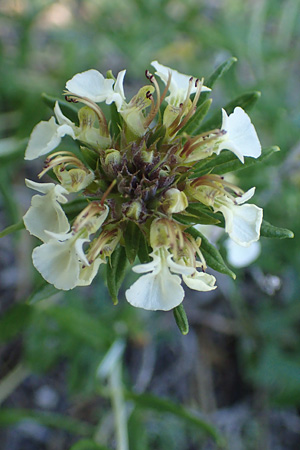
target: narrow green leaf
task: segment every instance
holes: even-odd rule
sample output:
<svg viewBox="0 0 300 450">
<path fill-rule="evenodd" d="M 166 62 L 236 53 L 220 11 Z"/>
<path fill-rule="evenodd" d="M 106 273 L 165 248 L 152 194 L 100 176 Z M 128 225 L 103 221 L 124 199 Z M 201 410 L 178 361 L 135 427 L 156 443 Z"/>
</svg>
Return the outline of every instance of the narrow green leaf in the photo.
<svg viewBox="0 0 300 450">
<path fill-rule="evenodd" d="M 51 413 L 46 413 L 42 411 L 36 411 L 23 409 L 9 408 L 3 408 L 0 412 L 0 426 L 8 426 L 13 425 L 21 421 L 27 420 L 29 419 L 48 427 L 64 430 L 76 435 L 80 435 L 89 437 L 93 434 L 95 427 L 87 423 L 66 416 L 61 414 Z"/>
<path fill-rule="evenodd" d="M 274 147 L 269 147 L 262 150 L 262 154 L 259 158 L 245 157 L 244 160 L 244 164 L 239 160 L 233 152 L 225 150 L 221 152 L 221 154 L 217 156 L 214 156 L 207 161 L 201 161 L 194 166 L 196 170 L 191 176 L 191 178 L 196 178 L 208 173 L 212 173 L 221 175 L 226 173 L 244 169 L 252 166 L 258 163 L 263 161 L 268 158 L 272 155 L 280 150 L 278 146 L 272 146 Z"/>
<path fill-rule="evenodd" d="M 246 93 L 229 102 L 224 108 L 228 115 L 232 113 L 235 107 L 239 106 L 245 110 L 245 111 L 249 111 L 254 105 L 262 94 L 258 91 L 251 91 L 253 92 Z M 220 128 L 222 123 L 222 114 L 221 110 L 214 112 L 211 118 L 206 121 L 199 129 L 198 132 L 202 132 L 212 130 L 216 128 Z"/>
<path fill-rule="evenodd" d="M 6 138 L 0 140 L 0 158 L 1 164 L 14 161 L 15 159 L 19 159 L 24 157 L 25 150 L 27 146 L 28 142 L 29 139 L 27 138 L 20 140 L 19 140 L 15 138 Z"/>
<path fill-rule="evenodd" d="M 110 105 L 110 110 L 111 118 L 109 126 L 110 130 L 110 134 L 116 139 L 120 134 L 120 129 L 122 126 L 122 120 L 123 120 L 121 116 L 117 110 L 117 108 L 114 102 Z"/>
<path fill-rule="evenodd" d="M 157 397 L 151 394 L 137 394 L 129 391 L 125 392 L 125 397 L 130 400 L 134 401 L 140 408 L 149 409 L 156 411 L 160 413 L 169 413 L 174 415 L 178 417 L 188 424 L 195 426 L 206 433 L 213 438 L 220 447 L 224 448 L 225 444 L 223 437 L 219 433 L 214 426 L 202 419 L 197 415 L 191 412 L 187 409 L 181 405 L 173 402 L 167 399 Z"/>
<path fill-rule="evenodd" d="M 201 123 L 205 117 L 209 110 L 212 103 L 212 99 L 206 99 L 199 107 L 198 106 L 196 111 L 192 117 L 187 123 L 180 131 L 180 133 L 186 132 L 189 135 L 196 135 L 198 132 L 200 128 Z"/>
<path fill-rule="evenodd" d="M 99 160 L 99 155 L 93 150 L 85 146 L 81 146 L 80 148 L 82 156 L 84 160 L 92 170 L 95 170 L 97 168 L 97 164 Z"/>
<path fill-rule="evenodd" d="M 27 304 L 32 305 L 37 303 L 43 300 L 45 300 L 57 294 L 63 295 L 64 292 L 55 288 L 54 286 L 50 284 L 45 281 L 43 281 L 32 293 L 27 299 L 26 302 Z"/>
<path fill-rule="evenodd" d="M 174 317 L 177 325 L 181 333 L 184 335 L 188 334 L 189 330 L 189 326 L 188 319 L 186 313 L 182 304 L 180 304 L 180 305 L 174 308 L 173 311 Z"/>
<path fill-rule="evenodd" d="M 108 447 L 104 446 L 99 444 L 94 441 L 87 439 L 83 439 L 74 444 L 69 450 L 109 450 Z"/>
<path fill-rule="evenodd" d="M 3 342 L 7 341 L 11 339 L 22 331 L 26 327 L 29 320 L 32 312 L 32 308 L 28 305 L 23 303 L 18 304 L 13 306 L 7 311 L 5 313 L 0 320 L 0 341 Z"/>
<path fill-rule="evenodd" d="M 217 68 L 213 73 L 205 82 L 205 86 L 212 88 L 217 80 L 223 76 L 231 67 L 236 61 L 237 63 L 237 58 L 235 57 L 231 57 L 220 65 Z"/>
<path fill-rule="evenodd" d="M 166 127 L 163 125 L 161 125 L 161 126 L 157 128 L 155 132 L 152 134 L 150 134 L 148 141 L 147 139 L 147 143 L 148 149 L 152 144 L 156 143 L 156 148 L 159 149 L 160 147 L 160 145 L 164 138 L 166 133 Z"/>
<path fill-rule="evenodd" d="M 271 238 L 283 239 L 290 238 L 294 238 L 294 233 L 288 229 L 276 227 L 267 222 L 267 221 L 263 220 L 261 227 L 260 234 L 261 236 Z"/>
<path fill-rule="evenodd" d="M 128 261 L 127 259 L 125 247 L 119 245 L 113 253 L 110 262 L 107 263 L 107 286 L 113 302 L 116 305 L 118 302 L 118 293 L 126 273 L 126 270 L 128 266 Z"/>
<path fill-rule="evenodd" d="M 69 334 L 81 342 L 85 342 L 89 345 L 98 350 L 102 350 L 111 344 L 113 333 L 112 329 L 101 320 L 101 318 L 94 317 L 82 310 L 76 309 L 70 306 L 58 305 L 60 306 L 47 307 L 43 313 L 45 315 L 54 319 L 59 325 L 63 329 Z"/>
<path fill-rule="evenodd" d="M 62 205 L 63 209 L 69 220 L 71 220 L 77 216 L 88 204 L 88 200 L 85 198 L 77 198 L 70 202 L 66 203 Z"/>
<path fill-rule="evenodd" d="M 196 228 L 191 227 L 186 230 L 187 234 L 188 233 L 196 239 L 200 237 L 201 239 L 201 245 L 200 249 L 205 259 L 208 266 L 215 270 L 219 272 L 231 276 L 234 280 L 237 276 L 228 268 L 219 252 L 208 240 L 202 233 L 195 229 Z"/>
<path fill-rule="evenodd" d="M 141 232 L 139 228 L 134 222 L 130 221 L 128 223 L 124 234 L 125 246 L 126 255 L 130 263 L 133 264 L 137 255 L 138 250 L 139 248 L 139 244 L 141 236 Z"/>
<path fill-rule="evenodd" d="M 220 220 L 216 218 L 214 213 L 211 214 L 211 215 L 206 212 L 205 213 L 202 209 L 202 204 L 200 203 L 190 203 L 186 211 L 191 216 L 186 216 L 191 218 L 191 220 L 189 223 L 197 223 L 208 225 L 214 225 L 220 223 Z M 179 216 L 183 216 L 183 218 L 186 217 L 182 214 L 179 214 Z M 175 215 L 174 213 L 173 217 L 177 218 L 177 214 Z M 193 220 L 195 221 L 193 222 L 191 221 Z"/>
<path fill-rule="evenodd" d="M 60 98 L 51 96 L 45 93 L 42 93 L 42 98 L 46 105 L 50 107 L 53 110 L 54 107 L 56 102 L 57 101 L 64 114 L 71 120 L 76 123 L 78 122 L 78 110 L 76 106 L 75 107 L 73 103 L 70 103 Z"/>
<path fill-rule="evenodd" d="M 23 221 L 24 220 L 22 220 L 17 223 L 9 226 L 0 232 L 0 238 L 1 238 L 12 233 L 16 231 L 18 231 L 25 228 Z"/>
<path fill-rule="evenodd" d="M 138 257 L 142 265 L 151 261 L 151 257 L 149 255 L 152 251 L 151 247 L 149 247 L 146 239 L 143 234 L 142 236 L 141 234 L 140 241 L 138 252 Z"/>
</svg>

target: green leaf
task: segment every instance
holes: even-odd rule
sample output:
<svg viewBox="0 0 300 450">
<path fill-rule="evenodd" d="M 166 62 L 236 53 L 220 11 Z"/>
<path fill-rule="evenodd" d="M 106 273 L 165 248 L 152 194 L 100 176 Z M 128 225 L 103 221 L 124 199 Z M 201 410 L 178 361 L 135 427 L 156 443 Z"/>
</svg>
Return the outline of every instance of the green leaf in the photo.
<svg viewBox="0 0 300 450">
<path fill-rule="evenodd" d="M 139 248 L 139 244 L 141 236 L 141 232 L 139 228 L 134 222 L 130 221 L 129 221 L 126 228 L 124 235 L 125 247 L 126 255 L 130 263 L 133 264 L 137 255 L 137 253 Z"/>
<path fill-rule="evenodd" d="M 111 344 L 113 333 L 113 331 L 110 326 L 103 323 L 100 318 L 94 317 L 82 310 L 74 309 L 75 307 L 59 305 L 60 306 L 47 307 L 44 312 L 44 314 L 54 319 L 59 325 L 59 326 L 81 342 L 85 342 L 89 345 L 98 350 L 104 349 Z"/>
<path fill-rule="evenodd" d="M 189 330 L 189 325 L 186 313 L 182 304 L 180 304 L 180 305 L 174 308 L 173 311 L 174 317 L 177 325 L 182 334 L 184 335 L 188 334 Z"/>
<path fill-rule="evenodd" d="M 1 164 L 8 162 L 14 161 L 16 159 L 24 158 L 25 149 L 26 149 L 28 142 L 29 139 L 27 138 L 20 140 L 13 138 L 9 138 L 1 139 L 0 142 L 0 160 Z"/>
<path fill-rule="evenodd" d="M 246 93 L 229 102 L 224 108 L 228 115 L 232 113 L 235 107 L 239 106 L 245 110 L 245 111 L 249 111 L 254 105 L 262 94 L 258 91 L 251 91 L 253 92 Z M 222 123 L 222 114 L 221 110 L 214 112 L 212 117 L 205 122 L 199 129 L 198 132 L 202 132 L 212 130 L 216 128 L 220 128 Z"/>
<path fill-rule="evenodd" d="M 98 161 L 99 161 L 99 154 L 98 154 L 93 150 L 85 146 L 81 146 L 80 148 L 82 156 L 84 160 L 87 164 L 92 170 L 96 170 Z"/>
<path fill-rule="evenodd" d="M 107 286 L 113 302 L 116 305 L 118 302 L 118 293 L 122 283 L 125 276 L 128 265 L 128 261 L 127 259 L 125 247 L 119 245 L 113 253 L 110 260 L 107 264 Z"/>
<path fill-rule="evenodd" d="M 201 244 L 200 249 L 205 259 L 208 266 L 215 270 L 219 272 L 231 276 L 234 280 L 237 276 L 228 268 L 219 252 L 208 240 L 202 233 L 195 229 L 196 228 L 191 227 L 186 230 L 187 234 L 188 233 L 195 238 L 193 239 L 201 238 Z"/>
<path fill-rule="evenodd" d="M 195 171 L 190 178 L 195 178 L 199 177 L 208 173 L 212 173 L 221 175 L 226 173 L 244 169 L 252 166 L 258 163 L 263 161 L 268 158 L 272 155 L 280 150 L 278 146 L 272 146 L 274 147 L 269 147 L 262 150 L 262 154 L 259 158 L 245 157 L 244 160 L 244 164 L 240 161 L 234 153 L 228 150 L 222 151 L 220 155 L 214 156 L 207 161 L 201 161 L 194 166 Z"/>
<path fill-rule="evenodd" d="M 151 247 L 149 247 L 149 246 L 146 239 L 144 235 L 141 235 L 140 239 L 140 243 L 138 251 L 138 257 L 139 259 L 141 264 L 143 264 L 147 263 L 151 261 L 151 257 L 149 255 L 152 251 Z"/>
<path fill-rule="evenodd" d="M 260 233 L 261 236 L 269 238 L 275 238 L 279 239 L 294 238 L 294 233 L 288 229 L 276 227 L 267 222 L 267 221 L 263 220 L 262 223 Z"/>
<path fill-rule="evenodd" d="M 110 110 L 111 118 L 109 126 L 110 130 L 110 134 L 116 139 L 120 134 L 120 129 L 122 126 L 122 120 L 123 120 L 121 116 L 117 110 L 116 104 L 113 102 L 110 106 Z"/>
<path fill-rule="evenodd" d="M 205 421 L 195 414 L 191 412 L 187 409 L 181 405 L 173 402 L 167 399 L 157 397 L 151 394 L 137 394 L 129 391 L 125 392 L 125 397 L 130 400 L 134 401 L 140 408 L 149 409 L 156 411 L 160 413 L 169 413 L 174 415 L 178 417 L 188 424 L 195 426 L 206 433 L 212 437 L 219 446 L 223 448 L 225 444 L 223 437 L 217 431 L 214 426 Z"/>
<path fill-rule="evenodd" d="M 87 439 L 83 439 L 74 444 L 69 450 L 109 450 L 108 447 L 104 446 L 99 444 L 94 441 Z"/>
<path fill-rule="evenodd" d="M 77 216 L 88 204 L 88 200 L 85 198 L 77 198 L 70 202 L 66 203 L 62 205 L 63 209 L 69 220 L 71 220 Z"/>
<path fill-rule="evenodd" d="M 29 320 L 32 312 L 32 308 L 28 305 L 23 303 L 18 304 L 13 306 L 8 310 L 5 313 L 0 320 L 0 341 L 3 342 L 7 341 L 11 339 L 21 332 L 26 327 Z"/>
<path fill-rule="evenodd" d="M 196 135 L 200 129 L 200 125 L 204 118 L 208 112 L 212 103 L 212 99 L 208 99 L 203 102 L 200 106 L 198 106 L 196 111 L 192 117 L 187 123 L 180 131 L 180 133 L 184 132 L 188 134 L 189 135 Z"/>
<path fill-rule="evenodd" d="M 220 65 L 217 68 L 213 73 L 205 82 L 205 86 L 212 88 L 217 80 L 223 76 L 231 67 L 236 61 L 237 63 L 237 58 L 235 57 L 231 57 Z"/>
<path fill-rule="evenodd" d="M 24 220 L 22 220 L 17 223 L 9 226 L 0 232 L 0 238 L 1 238 L 12 233 L 16 231 L 18 231 L 25 228 L 23 221 Z"/>
<path fill-rule="evenodd" d="M 76 106 L 75 107 L 73 103 L 70 103 L 60 98 L 51 96 L 45 93 L 42 93 L 41 97 L 47 106 L 48 106 L 52 109 L 52 111 L 55 106 L 56 101 L 58 102 L 60 107 L 62 111 L 69 119 L 75 123 L 79 122 L 78 121 L 78 110 Z"/>
<path fill-rule="evenodd" d="M 57 294 L 63 295 L 65 293 L 62 291 L 57 289 L 52 285 L 48 283 L 44 280 L 32 293 L 27 299 L 26 302 L 27 304 L 32 305 L 37 303 L 43 300 L 45 300 Z"/>
<path fill-rule="evenodd" d="M 178 220 L 178 215 L 179 217 L 179 221 L 187 225 L 192 223 L 196 224 L 214 225 L 220 223 L 220 220 L 216 218 L 214 213 L 210 214 L 208 214 L 202 210 L 202 205 L 199 203 L 190 203 L 186 211 L 190 215 L 178 214 L 174 214 L 173 217 Z"/>
<path fill-rule="evenodd" d="M 66 416 L 61 414 L 51 413 L 45 413 L 42 411 L 35 411 L 23 409 L 7 408 L 3 408 L 0 412 L 0 426 L 8 426 L 13 425 L 21 421 L 27 420 L 29 419 L 48 427 L 64 430 L 76 435 L 80 435 L 89 437 L 93 434 L 95 427 L 89 424 Z"/>
<path fill-rule="evenodd" d="M 159 126 L 152 135 L 151 133 L 147 141 L 147 147 L 149 148 L 152 144 L 156 143 L 156 147 L 159 151 L 160 147 L 161 143 L 162 143 L 166 133 L 166 127 L 163 125 Z"/>
</svg>

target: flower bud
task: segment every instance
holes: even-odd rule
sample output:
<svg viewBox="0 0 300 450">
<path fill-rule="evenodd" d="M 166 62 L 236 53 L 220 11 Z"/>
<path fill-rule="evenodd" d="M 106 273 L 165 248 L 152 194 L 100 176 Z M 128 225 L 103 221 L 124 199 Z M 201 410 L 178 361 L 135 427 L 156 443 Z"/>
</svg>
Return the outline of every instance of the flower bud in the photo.
<svg viewBox="0 0 300 450">
<path fill-rule="evenodd" d="M 124 214 L 129 218 L 138 222 L 143 211 L 141 210 L 143 209 L 142 205 L 140 201 L 134 201 L 126 203 L 122 209 Z"/>
<path fill-rule="evenodd" d="M 162 206 L 164 211 L 168 214 L 178 213 L 186 209 L 188 205 L 188 201 L 186 196 L 184 192 L 179 190 L 175 188 L 171 188 L 165 193 L 164 197 L 165 199 Z"/>
<path fill-rule="evenodd" d="M 111 165 L 119 164 L 121 160 L 121 156 L 119 151 L 112 148 L 113 149 L 108 149 L 105 151 L 105 155 L 104 164 L 108 166 Z"/>
</svg>

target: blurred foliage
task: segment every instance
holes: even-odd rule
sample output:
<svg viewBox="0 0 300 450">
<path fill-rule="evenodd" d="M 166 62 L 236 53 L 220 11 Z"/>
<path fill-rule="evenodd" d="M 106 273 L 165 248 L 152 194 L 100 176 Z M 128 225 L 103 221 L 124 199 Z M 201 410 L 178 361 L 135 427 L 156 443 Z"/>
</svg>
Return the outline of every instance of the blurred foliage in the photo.
<svg viewBox="0 0 300 450">
<path fill-rule="evenodd" d="M 239 59 L 216 84 L 213 97 L 215 108 L 242 94 L 260 91 L 263 95 L 250 113 L 264 147 L 278 145 L 282 150 L 254 168 L 248 167 L 238 172 L 239 181 L 244 189 L 257 185 L 256 203 L 263 207 L 266 220 L 294 231 L 297 240 L 300 218 L 299 201 L 300 167 L 300 92 L 299 88 L 300 64 L 300 0 L 247 0 L 182 1 L 176 0 L 64 0 L 3 0 L 0 4 L 0 178 L 1 206 L 4 212 L 2 228 L 21 220 L 28 197 L 23 188 L 24 173 L 31 178 L 31 166 L 22 159 L 28 136 L 36 122 L 49 117 L 50 111 L 41 98 L 42 91 L 53 97 L 64 90 L 64 83 L 76 73 L 91 68 L 116 72 L 126 67 L 128 71 L 125 82 L 128 96 L 143 82 L 143 72 L 153 60 L 206 79 L 220 63 L 233 56 Z M 4 347 L 14 345 L 22 340 L 21 362 L 36 374 L 63 373 L 74 405 L 87 405 L 89 414 L 66 414 L 70 403 L 55 418 L 34 412 L 34 404 L 29 402 L 30 411 L 2 409 L 0 420 L 1 425 L 16 423 L 25 418 L 34 418 L 49 427 L 62 428 L 72 434 L 76 430 L 83 440 L 72 446 L 73 450 L 105 449 L 112 445 L 112 425 L 109 390 L 103 388 L 95 375 L 97 368 L 115 341 L 121 337 L 127 342 L 124 379 L 129 393 L 138 379 L 140 361 L 133 353 L 139 355 L 150 346 L 158 364 L 168 365 L 169 358 L 175 357 L 179 342 L 177 335 L 168 314 L 145 314 L 123 303 L 115 307 L 110 303 L 106 288 L 100 278 L 92 288 L 61 294 L 43 286 L 25 301 L 32 287 L 39 284 L 40 279 L 28 269 L 30 251 L 22 257 L 24 239 L 19 232 L 15 240 L 5 241 L 15 260 L 11 264 L 24 271 L 29 281 L 20 275 L 12 287 L 8 284 L 8 301 L 4 291 L 0 337 Z M 238 282 L 228 281 L 219 296 L 229 304 L 238 330 L 234 342 L 240 379 L 246 391 L 260 398 L 264 407 L 300 407 L 299 288 L 300 252 L 295 240 L 276 241 L 262 239 L 262 254 L 257 263 L 245 271 L 238 270 Z M 143 392 L 149 387 L 150 379 L 129 397 L 134 406 L 128 410 L 130 449 L 197 449 L 206 442 L 206 422 L 198 428 L 192 425 L 193 420 L 199 420 L 199 404 L 192 399 L 197 389 L 182 394 L 180 380 L 172 392 L 166 386 L 168 381 L 161 376 L 161 390 L 157 389 L 157 400 L 146 401 Z M 260 448 L 262 438 L 250 422 L 243 436 L 244 449 Z M 10 374 L 11 360 L 5 361 L 2 368 L 2 378 L 17 388 L 18 384 Z M 171 402 L 163 408 L 159 402 L 161 393 L 183 403 L 182 408 Z M 169 350 L 166 362 L 159 354 L 163 345 Z M 194 322 L 194 332 L 200 340 L 202 326 Z M 281 279 L 281 290 L 274 285 L 274 275 Z M 184 407 L 184 417 L 192 416 L 192 420 L 185 422 L 181 413 Z M 126 284 L 133 276 L 129 272 Z"/>
</svg>

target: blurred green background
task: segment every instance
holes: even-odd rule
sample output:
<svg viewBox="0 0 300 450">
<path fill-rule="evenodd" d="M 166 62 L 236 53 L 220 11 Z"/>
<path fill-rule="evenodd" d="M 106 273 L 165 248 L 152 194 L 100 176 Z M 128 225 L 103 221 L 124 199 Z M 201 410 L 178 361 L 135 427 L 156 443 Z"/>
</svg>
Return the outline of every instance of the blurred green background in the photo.
<svg viewBox="0 0 300 450">
<path fill-rule="evenodd" d="M 171 313 L 138 311 L 126 303 L 123 295 L 117 308 L 112 304 L 101 276 L 89 287 L 62 294 L 47 288 L 31 294 L 42 282 L 31 266 L 31 249 L 36 243 L 24 230 L 0 240 L 1 347 L 0 390 L 0 440 L 3 450 L 65 450 L 121 449 L 116 446 L 114 416 L 116 400 L 112 372 L 117 374 L 117 388 L 128 426 L 129 450 L 193 450 L 218 448 L 216 433 L 225 438 L 229 450 L 257 449 L 286 450 L 300 448 L 300 337 L 299 329 L 300 313 L 299 290 L 300 251 L 298 247 L 300 166 L 300 0 L 214 0 L 209 2 L 193 0 L 179 1 L 173 0 L 75 0 L 57 1 L 35 0 L 0 0 L 0 213 L 1 229 L 19 221 L 29 205 L 31 194 L 24 186 L 24 177 L 34 179 L 41 166 L 41 161 L 23 162 L 26 140 L 35 124 L 50 117 L 53 112 L 43 103 L 41 92 L 58 97 L 62 92 L 66 81 L 78 72 L 94 68 L 104 73 L 111 68 L 115 74 L 126 67 L 125 91 L 128 99 L 145 82 L 144 73 L 153 59 L 190 75 L 208 77 L 217 66 L 233 55 L 239 60 L 217 84 L 212 96 L 214 108 L 218 108 L 244 92 L 258 90 L 263 94 L 250 114 L 263 146 L 278 145 L 282 150 L 254 168 L 238 172 L 238 183 L 245 189 L 256 186 L 255 203 L 264 208 L 264 217 L 268 222 L 294 230 L 295 239 L 280 241 L 261 239 L 262 253 L 258 260 L 245 270 L 237 270 L 237 282 L 218 275 L 218 290 L 206 295 L 187 293 L 185 305 L 191 324 L 190 333 L 183 338 L 177 330 Z M 112 355 L 107 375 L 95 375 L 108 351 Z M 124 284 L 128 287 L 132 280 L 130 272 Z"/>
</svg>

